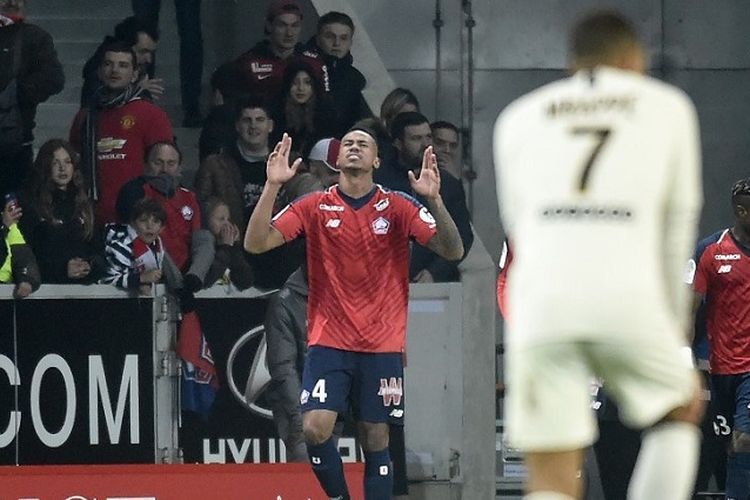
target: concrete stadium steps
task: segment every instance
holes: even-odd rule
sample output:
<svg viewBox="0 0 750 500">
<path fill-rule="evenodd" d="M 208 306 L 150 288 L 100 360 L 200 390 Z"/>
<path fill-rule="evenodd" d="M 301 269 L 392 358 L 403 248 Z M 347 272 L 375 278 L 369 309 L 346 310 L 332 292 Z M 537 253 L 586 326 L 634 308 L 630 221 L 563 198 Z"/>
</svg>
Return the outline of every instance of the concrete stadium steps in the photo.
<svg viewBox="0 0 750 500">
<path fill-rule="evenodd" d="M 63 2 L 59 0 L 35 0 L 28 5 L 29 21 L 40 26 L 52 35 L 59 59 L 62 63 L 66 79 L 65 88 L 59 93 L 40 105 L 37 114 L 37 125 L 34 132 L 36 148 L 48 139 L 58 137 L 67 138 L 72 120 L 78 110 L 82 83 L 82 69 L 86 61 L 94 52 L 105 36 L 113 33 L 116 24 L 131 14 L 129 0 L 77 0 L 73 2 Z M 185 179 L 191 181 L 197 166 L 197 146 L 199 131 L 195 129 L 180 129 L 182 114 L 180 104 L 179 59 L 179 43 L 174 20 L 174 7 L 171 2 L 165 1 L 162 6 L 160 29 L 161 36 L 157 56 L 157 76 L 165 80 L 165 95 L 156 103 L 166 111 L 171 120 L 181 147 L 185 153 Z"/>
</svg>

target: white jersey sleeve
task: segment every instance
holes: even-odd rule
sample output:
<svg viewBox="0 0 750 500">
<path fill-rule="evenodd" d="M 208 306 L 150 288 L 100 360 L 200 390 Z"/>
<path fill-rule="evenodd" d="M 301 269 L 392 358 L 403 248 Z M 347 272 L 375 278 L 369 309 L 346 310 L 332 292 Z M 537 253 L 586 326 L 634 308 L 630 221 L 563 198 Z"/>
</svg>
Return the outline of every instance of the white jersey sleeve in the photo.
<svg viewBox="0 0 750 500">
<path fill-rule="evenodd" d="M 676 112 L 672 119 L 674 138 L 672 149 L 674 156 L 672 173 L 665 206 L 664 247 L 665 281 L 671 285 L 670 295 L 675 315 L 683 321 L 686 328 L 692 319 L 690 316 L 692 299 L 691 287 L 686 285 L 684 279 L 686 268 L 695 249 L 696 233 L 703 201 L 701 170 L 700 136 L 696 112 L 692 103 L 686 96 L 682 106 L 677 107 Z"/>
</svg>

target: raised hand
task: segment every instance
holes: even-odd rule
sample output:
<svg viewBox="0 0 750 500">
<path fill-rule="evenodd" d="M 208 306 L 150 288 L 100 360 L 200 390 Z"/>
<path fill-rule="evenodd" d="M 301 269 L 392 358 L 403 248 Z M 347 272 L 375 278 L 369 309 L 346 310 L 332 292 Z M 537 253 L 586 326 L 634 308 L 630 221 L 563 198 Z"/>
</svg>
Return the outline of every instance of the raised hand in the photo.
<svg viewBox="0 0 750 500">
<path fill-rule="evenodd" d="M 411 186 L 415 193 L 427 199 L 433 199 L 439 197 L 440 187 L 440 173 L 437 164 L 437 160 L 431 145 L 424 150 L 423 158 L 421 170 L 418 179 L 411 170 L 408 174 Z"/>
<path fill-rule="evenodd" d="M 294 176 L 302 160 L 300 157 L 290 166 L 289 163 L 289 156 L 293 139 L 285 132 L 281 140 L 276 146 L 268 158 L 266 167 L 267 171 L 267 183 L 279 185 L 283 184 Z"/>
<path fill-rule="evenodd" d="M 164 94 L 165 88 L 164 80 L 160 78 L 150 78 L 146 75 L 142 80 L 138 82 L 138 86 L 145 90 L 149 92 L 154 100 L 157 100 Z"/>
<path fill-rule="evenodd" d="M 19 221 L 23 213 L 22 209 L 18 203 L 8 202 L 3 209 L 2 214 L 2 224 L 7 228 Z"/>
</svg>

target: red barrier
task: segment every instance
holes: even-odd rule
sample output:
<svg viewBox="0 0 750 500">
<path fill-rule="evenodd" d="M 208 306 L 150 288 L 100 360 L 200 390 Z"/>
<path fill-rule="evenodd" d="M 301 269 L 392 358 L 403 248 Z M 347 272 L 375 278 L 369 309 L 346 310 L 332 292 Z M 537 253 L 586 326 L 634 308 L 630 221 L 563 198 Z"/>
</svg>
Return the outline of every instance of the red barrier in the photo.
<svg viewBox="0 0 750 500">
<path fill-rule="evenodd" d="M 94 465 L 72 466 L 0 466 L 0 500 L 322 500 L 326 499 L 308 464 L 244 464 L 240 465 Z M 352 498 L 361 500 L 364 496 L 362 490 L 363 464 L 345 464 L 345 471 Z"/>
</svg>

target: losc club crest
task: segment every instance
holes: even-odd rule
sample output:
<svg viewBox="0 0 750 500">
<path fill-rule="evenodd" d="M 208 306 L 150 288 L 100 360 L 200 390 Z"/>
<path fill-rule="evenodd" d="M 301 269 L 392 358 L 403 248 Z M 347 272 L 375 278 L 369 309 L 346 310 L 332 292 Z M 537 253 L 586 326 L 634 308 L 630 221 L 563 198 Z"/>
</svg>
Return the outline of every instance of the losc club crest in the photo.
<svg viewBox="0 0 750 500">
<path fill-rule="evenodd" d="M 239 402 L 253 413 L 269 420 L 273 418 L 272 412 L 265 403 L 263 396 L 271 381 L 271 376 L 268 369 L 266 356 L 267 348 L 264 325 L 261 324 L 248 331 L 237 340 L 229 353 L 227 360 L 226 375 L 231 393 Z M 252 359 L 249 372 L 247 372 L 247 361 L 251 355 Z"/>
<path fill-rule="evenodd" d="M 389 221 L 383 217 L 379 217 L 372 222 L 372 227 L 374 234 L 380 235 L 384 235 L 388 233 L 390 225 Z"/>
</svg>

